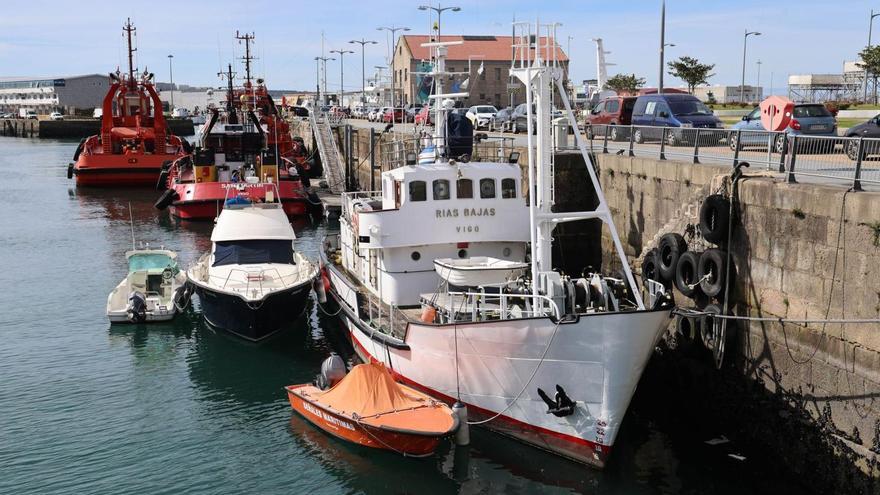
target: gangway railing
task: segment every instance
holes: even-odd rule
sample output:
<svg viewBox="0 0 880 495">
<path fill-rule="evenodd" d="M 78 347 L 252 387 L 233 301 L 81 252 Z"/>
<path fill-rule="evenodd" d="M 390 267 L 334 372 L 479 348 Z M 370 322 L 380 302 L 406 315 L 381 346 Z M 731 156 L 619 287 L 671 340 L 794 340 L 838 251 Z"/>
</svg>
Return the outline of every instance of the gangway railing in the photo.
<svg viewBox="0 0 880 495">
<path fill-rule="evenodd" d="M 332 123 L 328 115 L 316 108 L 314 111 L 310 112 L 309 117 L 310 124 L 320 155 L 324 176 L 333 194 L 341 194 L 345 189 L 345 172 L 343 167 L 344 161 L 340 152 L 336 144 L 332 129 Z"/>
</svg>

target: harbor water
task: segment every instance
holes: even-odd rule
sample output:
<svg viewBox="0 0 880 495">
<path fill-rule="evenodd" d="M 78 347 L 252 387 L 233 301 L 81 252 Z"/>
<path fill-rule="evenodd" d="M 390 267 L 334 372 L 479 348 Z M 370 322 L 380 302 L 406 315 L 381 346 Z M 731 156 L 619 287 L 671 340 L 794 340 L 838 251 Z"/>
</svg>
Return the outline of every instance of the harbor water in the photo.
<svg viewBox="0 0 880 495">
<path fill-rule="evenodd" d="M 606 471 L 598 472 L 476 428 L 471 430 L 471 447 L 457 448 L 446 442 L 433 458 L 411 459 L 347 444 L 330 437 L 292 412 L 282 386 L 311 381 L 331 350 L 353 360 L 350 342 L 335 317 L 326 315 L 315 302 L 279 336 L 257 346 L 218 332 L 203 324 L 196 299 L 186 313 L 168 324 L 110 326 L 104 313 L 107 295 L 126 273 L 124 254 L 132 245 L 129 204 L 136 240 L 177 250 L 184 267 L 210 248 L 210 223 L 180 223 L 152 208 L 158 194 L 155 190 L 77 190 L 65 174 L 77 142 L 0 137 L 0 207 L 0 257 L 0 412 L 0 493 L 264 493 L 420 493 L 498 493 L 693 494 L 800 493 L 806 490 L 777 466 L 759 460 L 742 445 L 746 459 L 735 458 L 709 444 L 705 429 L 681 425 L 671 428 L 654 413 L 663 406 L 636 396 Z M 314 257 L 328 224 L 295 223 L 300 251 Z"/>
</svg>

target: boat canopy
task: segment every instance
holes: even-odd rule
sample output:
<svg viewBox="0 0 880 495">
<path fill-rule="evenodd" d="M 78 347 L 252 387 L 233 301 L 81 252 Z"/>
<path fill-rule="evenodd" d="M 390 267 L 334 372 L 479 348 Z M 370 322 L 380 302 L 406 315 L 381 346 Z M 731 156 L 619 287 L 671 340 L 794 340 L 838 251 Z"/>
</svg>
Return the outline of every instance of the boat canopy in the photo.
<svg viewBox="0 0 880 495">
<path fill-rule="evenodd" d="M 220 241 L 215 243 L 213 266 L 217 266 L 237 264 L 257 264 L 264 263 L 295 264 L 291 240 L 245 240 L 243 241 Z"/>
<path fill-rule="evenodd" d="M 279 207 L 259 206 L 255 205 L 237 208 L 224 208 L 221 212 L 211 236 L 212 242 L 248 240 L 285 240 L 292 241 L 297 238 L 283 209 Z"/>
<path fill-rule="evenodd" d="M 388 370 L 382 363 L 375 362 L 356 366 L 335 386 L 324 392 L 312 394 L 312 398 L 318 403 L 350 416 L 355 412 L 362 422 L 378 427 L 384 425 L 424 433 L 447 433 L 455 424 L 452 416 L 435 407 L 438 403 L 426 396 L 417 396 L 407 393 L 405 389 L 395 382 Z"/>
</svg>

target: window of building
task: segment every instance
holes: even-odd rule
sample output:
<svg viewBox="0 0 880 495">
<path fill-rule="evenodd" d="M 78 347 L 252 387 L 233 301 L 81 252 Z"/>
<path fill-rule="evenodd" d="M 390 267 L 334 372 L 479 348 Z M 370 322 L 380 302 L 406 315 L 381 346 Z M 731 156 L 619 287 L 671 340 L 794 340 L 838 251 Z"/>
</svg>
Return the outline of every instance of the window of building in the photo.
<svg viewBox="0 0 880 495">
<path fill-rule="evenodd" d="M 495 75 L 495 79 L 496 81 L 500 81 L 501 79 L 501 68 L 496 68 L 494 69 Z"/>
<path fill-rule="evenodd" d="M 496 187 L 495 180 L 491 178 L 485 178 L 480 180 L 480 197 L 483 199 L 492 199 L 496 197 Z"/>
<path fill-rule="evenodd" d="M 409 197 L 410 201 L 426 201 L 426 185 L 425 181 L 411 181 L 409 184 Z"/>
<path fill-rule="evenodd" d="M 433 200 L 446 200 L 450 199 L 450 187 L 449 180 L 443 179 L 437 179 L 433 181 Z"/>
<path fill-rule="evenodd" d="M 480 93 L 479 97 L 480 101 L 485 101 L 486 97 L 485 93 Z"/>
<path fill-rule="evenodd" d="M 502 198 L 506 199 L 515 198 L 516 196 L 516 183 L 515 179 L 511 178 L 502 179 L 501 185 L 502 193 Z"/>
<path fill-rule="evenodd" d="M 456 195 L 457 193 L 457 199 L 473 199 L 473 181 L 470 179 L 463 178 L 457 180 L 456 184 L 457 188 Z"/>
<path fill-rule="evenodd" d="M 408 81 L 408 68 L 404 68 L 404 81 Z"/>
<path fill-rule="evenodd" d="M 501 98 L 501 94 L 499 93 L 495 93 L 494 98 L 494 103 L 496 106 L 501 107 L 502 105 Z"/>
</svg>

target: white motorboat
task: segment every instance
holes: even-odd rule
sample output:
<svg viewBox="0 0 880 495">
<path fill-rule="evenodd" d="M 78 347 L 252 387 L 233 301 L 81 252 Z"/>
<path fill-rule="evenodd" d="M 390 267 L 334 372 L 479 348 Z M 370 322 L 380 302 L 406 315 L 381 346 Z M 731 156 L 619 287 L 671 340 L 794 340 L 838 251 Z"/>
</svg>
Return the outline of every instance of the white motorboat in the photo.
<svg viewBox="0 0 880 495">
<path fill-rule="evenodd" d="M 204 318 L 211 325 L 252 341 L 259 341 L 275 333 L 302 314 L 310 295 L 312 284 L 318 273 L 317 265 L 294 250 L 295 233 L 280 202 L 240 205 L 227 204 L 220 213 L 211 236 L 212 251 L 202 256 L 196 264 L 187 270 L 187 277 L 199 298 Z"/>
<path fill-rule="evenodd" d="M 185 299 L 186 275 L 178 268 L 176 252 L 164 249 L 134 249 L 125 253 L 128 264 L 128 274 L 108 296 L 106 310 L 108 318 L 114 323 L 139 323 L 171 320 L 177 312 L 177 305 Z"/>
<path fill-rule="evenodd" d="M 557 60 L 555 25 L 516 24 L 513 45 L 516 56 L 512 73 L 525 86 L 530 116 L 528 143 L 528 175 L 532 190 L 527 203 L 518 157 L 508 140 L 467 136 L 468 126 L 450 111 L 454 99 L 467 94 L 443 94 L 441 84 L 449 75 L 444 66 L 449 41 L 425 43 L 433 50 L 434 107 L 436 127 L 432 137 L 386 143 L 381 150 L 392 168 L 382 173 L 381 191 L 343 194 L 339 235 L 325 238 L 324 262 L 330 290 L 361 359 L 384 362 L 398 380 L 445 401 L 465 403 L 471 422 L 577 461 L 604 467 L 639 379 L 670 318 L 671 301 L 660 283 L 647 281 L 645 295 L 637 288 L 583 138 L 575 134 L 590 182 L 599 203 L 593 211 L 554 212 L 554 158 L 551 136 L 551 91 L 564 105 L 570 126 L 577 125 L 562 84 L 563 70 Z M 623 266 L 624 277 L 614 278 L 595 273 L 577 279 L 555 272 L 551 247 L 553 231 L 560 222 L 600 219 L 612 238 L 616 259 L 607 265 Z M 452 267 L 467 280 L 468 266 L 483 277 L 491 259 L 510 267 L 529 263 L 525 276 L 492 290 L 456 288 L 439 277 L 437 267 Z"/>
<path fill-rule="evenodd" d="M 463 287 L 500 286 L 513 281 L 524 273 L 529 265 L 523 262 L 501 259 L 489 256 L 476 256 L 463 259 L 443 258 L 434 260 L 434 268 L 439 277 L 455 287 Z"/>
</svg>

